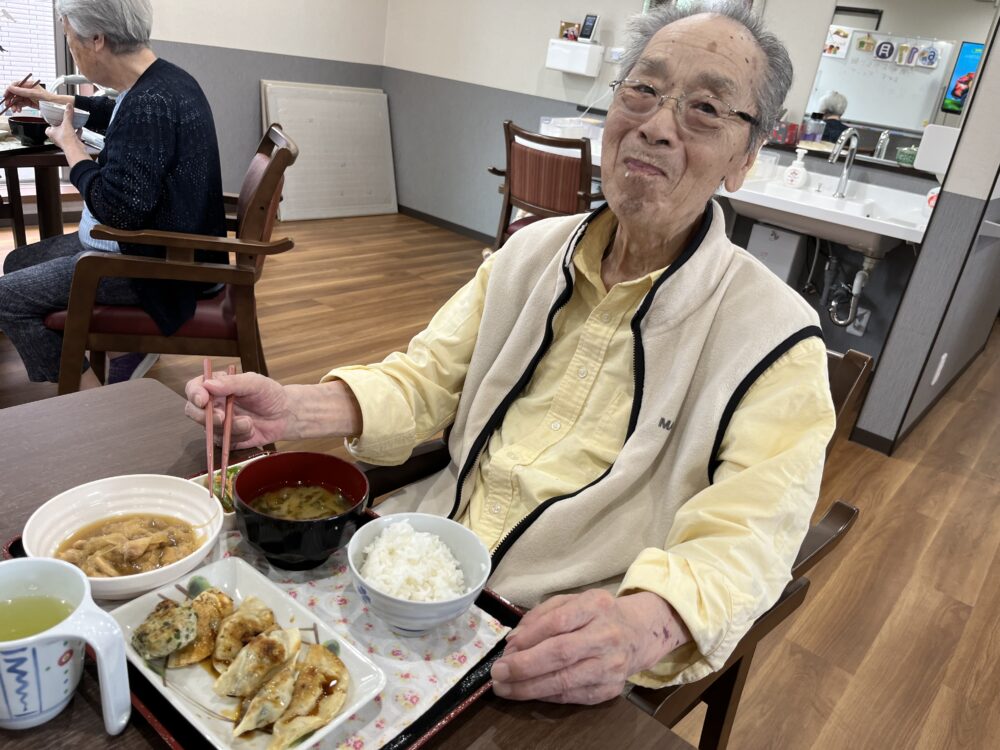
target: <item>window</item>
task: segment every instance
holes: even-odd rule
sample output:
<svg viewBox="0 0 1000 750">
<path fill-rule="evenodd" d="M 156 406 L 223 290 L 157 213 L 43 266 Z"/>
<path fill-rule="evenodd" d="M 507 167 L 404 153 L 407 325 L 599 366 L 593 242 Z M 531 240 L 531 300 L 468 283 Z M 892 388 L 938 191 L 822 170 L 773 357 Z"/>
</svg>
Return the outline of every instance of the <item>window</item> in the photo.
<svg viewBox="0 0 1000 750">
<path fill-rule="evenodd" d="M 56 77 L 55 30 L 53 0 L 4 0 L 0 9 L 0 45 L 6 50 L 0 54 L 0 82 L 6 84 L 23 79 L 29 72 L 33 77 L 49 83 Z"/>
</svg>

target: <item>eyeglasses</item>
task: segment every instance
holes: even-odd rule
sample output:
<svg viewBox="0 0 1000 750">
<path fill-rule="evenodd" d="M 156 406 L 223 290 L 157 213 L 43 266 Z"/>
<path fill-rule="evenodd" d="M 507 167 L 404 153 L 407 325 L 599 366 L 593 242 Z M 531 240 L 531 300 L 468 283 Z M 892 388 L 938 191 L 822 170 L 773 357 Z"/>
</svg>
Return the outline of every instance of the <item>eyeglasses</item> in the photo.
<svg viewBox="0 0 1000 750">
<path fill-rule="evenodd" d="M 614 81 L 610 84 L 618 101 L 627 113 L 640 117 L 647 117 L 663 105 L 666 100 L 673 100 L 679 124 L 686 130 L 697 133 L 709 133 L 720 130 L 729 118 L 734 116 L 756 127 L 760 127 L 760 121 L 748 113 L 734 109 L 720 98 L 704 93 L 691 94 L 683 93 L 678 97 L 662 94 L 650 84 L 635 79 L 622 79 Z"/>
</svg>

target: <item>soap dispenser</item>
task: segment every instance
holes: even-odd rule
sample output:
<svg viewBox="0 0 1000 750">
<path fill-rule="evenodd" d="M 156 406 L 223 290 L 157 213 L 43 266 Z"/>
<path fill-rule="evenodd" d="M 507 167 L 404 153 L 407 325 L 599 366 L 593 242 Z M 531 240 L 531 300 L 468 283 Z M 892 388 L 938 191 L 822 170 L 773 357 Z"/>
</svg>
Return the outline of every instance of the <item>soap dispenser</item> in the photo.
<svg viewBox="0 0 1000 750">
<path fill-rule="evenodd" d="M 804 188 L 808 181 L 808 173 L 804 162 L 804 158 L 807 152 L 806 149 L 796 149 L 796 158 L 790 166 L 786 168 L 783 178 L 783 183 L 788 186 L 796 188 Z"/>
</svg>

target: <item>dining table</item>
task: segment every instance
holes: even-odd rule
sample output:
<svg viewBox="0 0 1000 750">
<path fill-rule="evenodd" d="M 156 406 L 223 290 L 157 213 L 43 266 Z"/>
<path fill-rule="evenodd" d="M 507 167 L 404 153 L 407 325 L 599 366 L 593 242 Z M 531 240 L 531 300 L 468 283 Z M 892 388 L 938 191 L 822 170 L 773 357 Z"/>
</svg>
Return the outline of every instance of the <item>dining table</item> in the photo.
<svg viewBox="0 0 1000 750">
<path fill-rule="evenodd" d="M 26 229 L 18 168 L 30 168 L 34 170 L 39 232 L 40 239 L 64 234 L 59 168 L 67 166 L 65 154 L 56 145 L 6 147 L 10 144 L 0 144 L 0 167 L 4 172 L 6 187 L 6 199 L 10 206 L 10 216 L 14 233 L 15 248 L 27 244 Z"/>
<path fill-rule="evenodd" d="M 33 511 L 50 498 L 71 487 L 96 479 L 124 474 L 151 473 L 190 477 L 206 470 L 205 429 L 184 416 L 184 399 L 157 380 L 140 379 L 33 402 L 0 410 L 0 473 L 0 545 L 19 534 Z M 692 750 L 692 745 L 621 697 L 590 707 L 504 700 L 487 691 L 420 744 L 424 748 L 542 748 L 549 750 L 592 748 L 629 748 L 633 750 Z M 151 722 L 134 710 L 125 731 L 114 738 L 104 733 L 96 671 L 86 669 L 75 697 L 61 714 L 39 727 L 22 731 L 0 730 L 0 746 L 8 750 L 33 748 L 118 749 L 169 747 Z M 183 720 L 162 716 L 181 748 L 207 747 L 207 742 L 190 727 L 179 726 Z M 142 678 L 133 672 L 132 688 L 135 693 Z M 250 452 L 234 452 L 233 462 L 246 458 Z"/>
</svg>

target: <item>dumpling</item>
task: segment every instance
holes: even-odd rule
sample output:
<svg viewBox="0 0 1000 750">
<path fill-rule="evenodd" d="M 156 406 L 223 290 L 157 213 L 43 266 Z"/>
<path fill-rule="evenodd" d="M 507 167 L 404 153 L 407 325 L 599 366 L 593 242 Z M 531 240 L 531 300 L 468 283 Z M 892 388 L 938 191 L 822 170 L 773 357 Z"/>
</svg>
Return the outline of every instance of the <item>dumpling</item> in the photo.
<svg viewBox="0 0 1000 750">
<path fill-rule="evenodd" d="M 274 723 L 287 708 L 291 700 L 296 679 L 296 673 L 294 665 L 288 665 L 279 671 L 275 676 L 268 680 L 246 706 L 244 714 L 238 725 L 234 728 L 234 736 L 238 736 L 246 732 Z"/>
<path fill-rule="evenodd" d="M 167 663 L 168 668 L 177 668 L 197 663 L 212 654 L 221 622 L 233 612 L 233 603 L 230 597 L 218 589 L 210 588 L 197 595 L 190 604 L 196 616 L 197 622 L 196 637 L 182 648 L 170 654 Z"/>
<path fill-rule="evenodd" d="M 326 724 L 337 715 L 345 703 L 349 684 L 349 675 L 345 665 L 332 651 L 319 643 L 306 646 L 304 655 L 299 664 L 299 672 L 295 682 L 292 698 L 286 710 L 274 724 L 272 739 L 267 750 L 283 750 L 291 746 L 300 737 Z"/>
<path fill-rule="evenodd" d="M 159 602 L 143 623 L 136 628 L 132 635 L 131 642 L 136 651 L 145 659 L 150 660 L 166 656 L 185 646 L 196 638 L 198 622 L 197 616 L 190 602 L 179 604 L 172 600 L 166 599 Z"/>
<path fill-rule="evenodd" d="M 226 618 L 220 625 L 213 653 L 213 665 L 218 674 L 223 674 L 243 647 L 256 636 L 274 626 L 275 622 L 273 613 L 261 600 L 254 596 L 248 596 L 236 611 Z"/>
<path fill-rule="evenodd" d="M 222 696 L 245 697 L 252 696 L 266 680 L 287 662 L 295 657 L 301 644 L 299 629 L 274 629 L 255 637 L 239 653 L 226 671 L 219 677 L 214 686 L 215 693 Z"/>
</svg>

